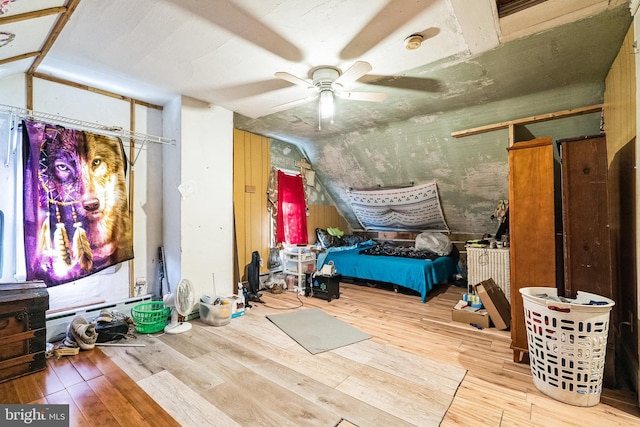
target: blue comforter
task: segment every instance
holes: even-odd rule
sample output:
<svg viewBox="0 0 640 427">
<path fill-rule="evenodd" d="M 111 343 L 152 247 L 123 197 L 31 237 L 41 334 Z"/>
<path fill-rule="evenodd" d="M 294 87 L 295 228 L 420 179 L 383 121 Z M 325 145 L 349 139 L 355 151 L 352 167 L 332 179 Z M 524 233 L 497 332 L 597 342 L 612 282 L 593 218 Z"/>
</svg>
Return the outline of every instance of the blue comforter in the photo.
<svg viewBox="0 0 640 427">
<path fill-rule="evenodd" d="M 447 282 L 457 271 L 457 259 L 450 256 L 445 256 L 432 260 L 409 258 L 392 256 L 368 255 L 358 254 L 361 250 L 372 248 L 376 242 L 368 241 L 352 246 L 336 247 L 328 248 L 326 253 L 318 254 L 318 269 L 324 264 L 330 261 L 334 263 L 337 273 L 347 277 L 392 283 L 417 291 L 425 303 L 427 293 L 437 284 Z"/>
</svg>

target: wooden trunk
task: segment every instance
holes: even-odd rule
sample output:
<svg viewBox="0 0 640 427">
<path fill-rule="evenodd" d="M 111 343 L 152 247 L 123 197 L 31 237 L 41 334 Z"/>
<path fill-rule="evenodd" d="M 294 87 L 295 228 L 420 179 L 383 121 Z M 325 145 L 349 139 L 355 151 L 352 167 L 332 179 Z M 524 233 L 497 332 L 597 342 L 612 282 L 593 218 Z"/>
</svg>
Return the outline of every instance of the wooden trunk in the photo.
<svg viewBox="0 0 640 427">
<path fill-rule="evenodd" d="M 509 205 L 511 300 L 511 332 L 514 361 L 519 362 L 528 350 L 527 336 L 524 318 L 523 298 L 518 290 L 525 287 L 556 287 L 556 211 L 554 195 L 554 185 L 555 165 L 551 138 L 541 138 L 524 142 L 518 142 L 509 148 Z"/>
<path fill-rule="evenodd" d="M 49 297 L 45 284 L 38 282 L 27 282 L 29 283 L 0 284 L 0 383 L 18 377 L 45 369 L 46 365 L 45 353 L 46 349 L 46 332 L 45 313 L 49 306 Z"/>
</svg>

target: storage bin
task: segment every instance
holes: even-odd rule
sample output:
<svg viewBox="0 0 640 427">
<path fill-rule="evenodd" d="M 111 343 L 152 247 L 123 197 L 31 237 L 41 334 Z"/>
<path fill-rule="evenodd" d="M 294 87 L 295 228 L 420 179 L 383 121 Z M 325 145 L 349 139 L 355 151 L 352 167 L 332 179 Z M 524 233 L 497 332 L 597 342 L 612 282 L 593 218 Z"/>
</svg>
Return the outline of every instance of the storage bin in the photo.
<svg viewBox="0 0 640 427">
<path fill-rule="evenodd" d="M 231 315 L 232 307 L 228 300 L 224 298 L 221 298 L 221 303 L 219 304 L 212 305 L 200 302 L 199 314 L 202 321 L 213 326 L 223 326 L 229 323 L 231 319 Z"/>
<path fill-rule="evenodd" d="M 557 400 L 577 406 L 593 406 L 599 403 L 601 394 L 609 325 L 610 312 L 615 302 L 602 296 L 578 291 L 576 299 L 565 303 L 557 296 L 557 289 L 545 287 L 520 288 L 523 299 L 531 370 L 534 384 L 540 391 Z"/>
<path fill-rule="evenodd" d="M 134 321 L 136 332 L 149 334 L 158 332 L 163 330 L 167 323 L 167 319 L 171 316 L 171 311 L 170 307 L 165 307 L 163 301 L 151 301 L 135 305 L 131 310 L 131 315 Z"/>
</svg>

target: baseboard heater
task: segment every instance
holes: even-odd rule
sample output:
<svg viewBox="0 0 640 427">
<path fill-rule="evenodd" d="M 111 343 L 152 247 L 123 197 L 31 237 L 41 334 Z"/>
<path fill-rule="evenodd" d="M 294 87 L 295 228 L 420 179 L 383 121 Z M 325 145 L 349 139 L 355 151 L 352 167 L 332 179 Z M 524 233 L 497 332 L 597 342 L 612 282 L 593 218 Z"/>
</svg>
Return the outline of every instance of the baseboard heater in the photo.
<svg viewBox="0 0 640 427">
<path fill-rule="evenodd" d="M 46 316 L 46 339 L 48 343 L 51 339 L 66 335 L 67 326 L 75 316 L 81 316 L 90 321 L 97 317 L 100 310 L 106 309 L 110 310 L 114 310 L 127 316 L 131 316 L 131 310 L 135 305 L 153 300 L 151 295 L 136 297 L 124 299 L 116 302 L 112 302 L 97 304 L 51 314 Z"/>
</svg>

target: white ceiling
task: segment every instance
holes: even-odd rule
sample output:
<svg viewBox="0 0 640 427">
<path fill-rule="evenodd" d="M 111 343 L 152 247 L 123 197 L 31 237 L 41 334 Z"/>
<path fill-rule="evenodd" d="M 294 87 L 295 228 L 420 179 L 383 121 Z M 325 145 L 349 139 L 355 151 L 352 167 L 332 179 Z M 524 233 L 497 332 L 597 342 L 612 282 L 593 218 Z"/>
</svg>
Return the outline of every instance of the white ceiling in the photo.
<svg viewBox="0 0 640 427">
<path fill-rule="evenodd" d="M 53 45 L 35 71 L 161 105 L 176 95 L 181 94 L 212 103 L 254 119 L 275 113 L 274 106 L 308 96 L 305 89 L 274 77 L 275 72 L 284 71 L 307 80 L 310 68 L 325 64 L 346 70 L 356 61 L 368 61 L 373 68 L 369 76 L 350 89 L 356 92 L 377 79 L 426 78 L 433 68 L 425 65 L 461 62 L 498 46 L 503 41 L 521 37 L 595 14 L 628 1 L 620 0 L 552 0 L 498 21 L 494 0 L 110 0 L 81 0 Z M 13 40 L 0 48 L 0 77 L 17 72 L 26 72 L 33 63 L 35 56 L 17 60 L 22 55 L 40 51 L 60 14 L 56 14 L 7 23 L 2 20 L 25 13 L 63 6 L 76 0 L 1 0 L 0 42 L 15 33 Z M 416 32 L 426 37 L 418 50 L 405 50 L 403 40 Z M 375 108 L 398 108 L 392 99 Z"/>
<path fill-rule="evenodd" d="M 344 70 L 357 60 L 368 61 L 377 75 L 398 75 L 407 70 L 469 50 L 463 31 L 449 1 L 367 0 L 364 8 L 362 0 L 242 0 L 236 1 L 154 0 L 83 0 L 41 67 L 39 71 L 101 85 L 104 79 L 112 80 L 110 84 L 153 102 L 164 103 L 168 92 L 186 95 L 210 102 L 250 117 L 260 117 L 274 112 L 271 107 L 306 96 L 304 89 L 276 79 L 274 72 L 285 71 L 306 79 L 311 68 L 321 65 L 337 66 Z M 486 40 L 482 48 L 490 48 L 498 44 L 490 0 L 480 0 L 484 5 L 475 16 Z M 421 32 L 438 33 L 419 50 L 409 51 L 403 47 L 404 37 Z M 145 82 L 162 89 L 154 93 L 148 89 L 136 91 L 138 82 Z M 93 79 L 81 78 L 93 74 Z"/>
</svg>

